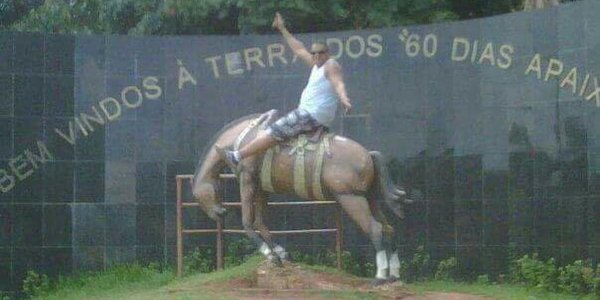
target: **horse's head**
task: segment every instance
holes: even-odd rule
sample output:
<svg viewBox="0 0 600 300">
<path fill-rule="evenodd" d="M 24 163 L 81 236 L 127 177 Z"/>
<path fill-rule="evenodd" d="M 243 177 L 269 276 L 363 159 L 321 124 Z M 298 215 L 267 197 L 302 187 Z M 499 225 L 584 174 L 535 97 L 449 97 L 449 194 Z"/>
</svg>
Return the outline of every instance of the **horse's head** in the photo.
<svg viewBox="0 0 600 300">
<path fill-rule="evenodd" d="M 204 182 L 198 183 L 193 183 L 193 194 L 195 198 L 199 201 L 200 206 L 205 213 L 213 220 L 217 220 L 217 218 L 224 215 L 227 211 L 221 204 L 218 197 L 217 190 L 213 184 Z"/>
</svg>

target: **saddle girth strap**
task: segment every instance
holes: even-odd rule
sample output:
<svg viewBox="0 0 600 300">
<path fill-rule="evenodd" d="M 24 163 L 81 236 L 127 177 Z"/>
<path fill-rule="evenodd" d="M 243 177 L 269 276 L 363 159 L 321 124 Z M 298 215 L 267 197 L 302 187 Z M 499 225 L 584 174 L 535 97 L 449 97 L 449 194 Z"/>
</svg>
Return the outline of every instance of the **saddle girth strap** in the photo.
<svg viewBox="0 0 600 300">
<path fill-rule="evenodd" d="M 262 189 L 269 192 L 274 193 L 275 191 L 272 182 L 272 162 L 274 157 L 274 153 L 279 151 L 279 145 L 268 149 L 265 154 L 262 163 L 261 171 L 260 173 Z"/>
<path fill-rule="evenodd" d="M 322 171 L 325 154 L 330 152 L 330 139 L 334 134 L 326 134 L 318 145 L 310 144 L 307 141 L 306 136 L 300 135 L 294 148 L 287 155 L 295 155 L 293 171 L 294 191 L 298 196 L 309 199 L 309 192 L 306 186 L 306 181 L 305 164 L 306 158 L 304 154 L 306 150 L 312 151 L 317 150 L 315 157 L 313 175 L 311 189 L 314 198 L 320 201 L 324 201 L 325 197 L 322 184 Z M 266 152 L 262 162 L 261 173 L 261 181 L 262 189 L 269 192 L 275 192 L 272 182 L 272 163 L 275 153 L 281 152 L 279 146 L 275 146 Z"/>
</svg>

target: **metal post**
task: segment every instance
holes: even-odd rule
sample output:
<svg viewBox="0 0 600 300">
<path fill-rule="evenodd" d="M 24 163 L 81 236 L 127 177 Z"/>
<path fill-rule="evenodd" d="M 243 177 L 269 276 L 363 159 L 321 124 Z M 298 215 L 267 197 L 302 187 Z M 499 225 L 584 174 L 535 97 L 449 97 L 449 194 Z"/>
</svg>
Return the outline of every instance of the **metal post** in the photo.
<svg viewBox="0 0 600 300">
<path fill-rule="evenodd" d="M 336 214 L 335 218 L 336 222 L 336 242 L 337 262 L 337 266 L 338 270 L 342 270 L 342 252 L 341 254 L 342 248 L 342 224 L 341 209 L 341 205 L 336 205 Z"/>
<path fill-rule="evenodd" d="M 224 264 L 223 259 L 224 261 L 223 240 L 223 217 L 219 216 L 217 220 L 217 237 L 216 244 L 217 250 L 216 248 L 217 260 L 217 270 L 221 270 L 224 268 Z"/>
<path fill-rule="evenodd" d="M 183 260 L 183 239 L 182 234 L 183 236 L 182 213 L 182 194 L 181 190 L 182 186 L 180 178 L 176 178 L 176 194 L 177 200 L 176 205 L 177 217 L 176 215 L 177 237 L 177 276 L 180 277 L 182 276 Z"/>
</svg>

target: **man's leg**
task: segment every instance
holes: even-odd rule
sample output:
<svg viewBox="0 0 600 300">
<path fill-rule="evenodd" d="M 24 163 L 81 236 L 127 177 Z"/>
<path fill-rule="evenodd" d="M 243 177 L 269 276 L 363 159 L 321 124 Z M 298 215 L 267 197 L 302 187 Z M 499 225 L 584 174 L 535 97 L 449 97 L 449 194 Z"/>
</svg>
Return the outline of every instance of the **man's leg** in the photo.
<svg viewBox="0 0 600 300">
<path fill-rule="evenodd" d="M 310 114 L 297 109 L 292 111 L 272 124 L 265 131 L 259 132 L 258 136 L 244 146 L 238 151 L 231 151 L 222 149 L 217 146 L 215 148 L 219 154 L 234 172 L 238 172 L 238 165 L 241 160 L 254 155 L 262 153 L 272 146 L 280 142 L 295 136 L 303 130 L 303 127 L 306 127 L 305 123 L 311 122 Z"/>
<path fill-rule="evenodd" d="M 268 133 L 264 131 L 259 133 L 257 137 L 249 143 L 243 146 L 239 151 L 239 156 L 240 160 L 252 156 L 256 154 L 262 153 L 277 143 L 277 140 Z"/>
<path fill-rule="evenodd" d="M 265 151 L 269 148 L 277 143 L 276 139 L 266 132 L 260 132 L 258 136 L 247 144 L 242 147 L 239 151 L 233 151 L 221 149 L 220 147 L 216 146 L 216 149 L 220 156 L 225 159 L 225 161 L 232 170 L 232 171 L 237 172 L 238 165 L 241 160 L 248 157 L 261 153 Z"/>
</svg>

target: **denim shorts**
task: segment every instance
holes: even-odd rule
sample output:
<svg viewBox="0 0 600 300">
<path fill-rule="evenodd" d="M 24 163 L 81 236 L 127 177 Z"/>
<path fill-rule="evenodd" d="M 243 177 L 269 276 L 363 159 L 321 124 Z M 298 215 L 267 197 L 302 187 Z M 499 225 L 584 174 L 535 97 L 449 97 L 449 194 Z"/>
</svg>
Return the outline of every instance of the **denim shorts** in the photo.
<svg viewBox="0 0 600 300">
<path fill-rule="evenodd" d="M 271 135 L 274 139 L 280 142 L 285 141 L 305 132 L 313 131 L 322 125 L 315 120 L 308 112 L 297 108 L 279 119 L 268 127 L 267 134 Z"/>
</svg>

